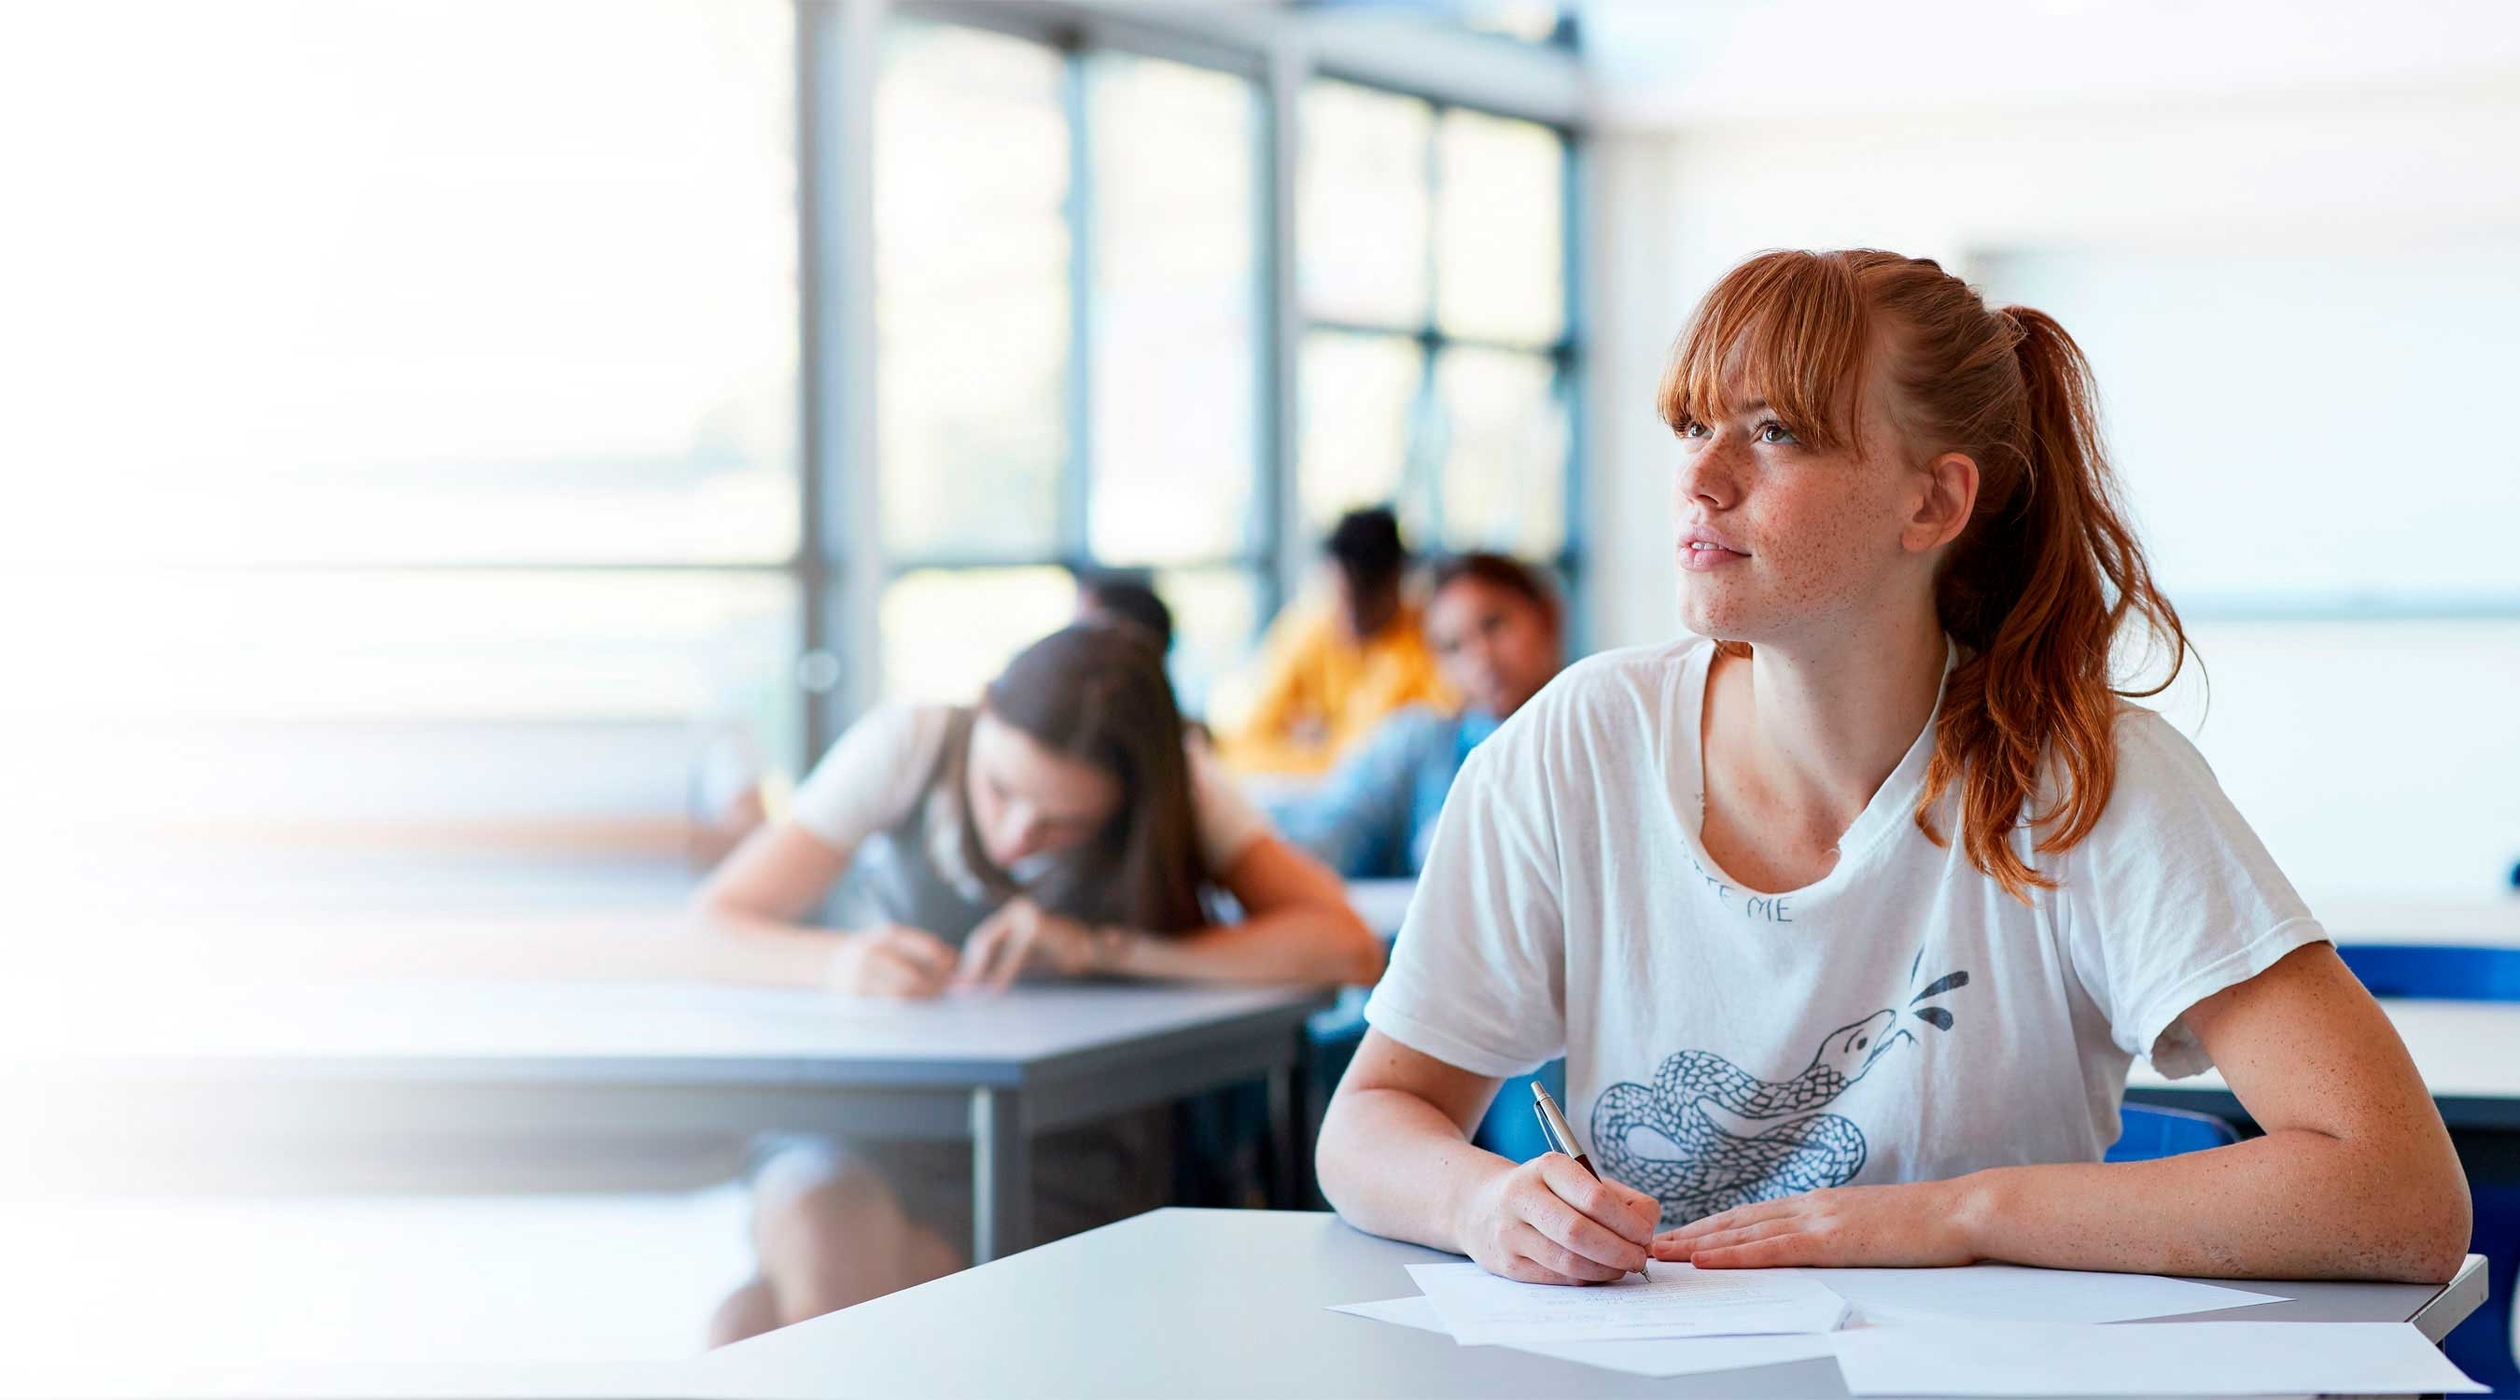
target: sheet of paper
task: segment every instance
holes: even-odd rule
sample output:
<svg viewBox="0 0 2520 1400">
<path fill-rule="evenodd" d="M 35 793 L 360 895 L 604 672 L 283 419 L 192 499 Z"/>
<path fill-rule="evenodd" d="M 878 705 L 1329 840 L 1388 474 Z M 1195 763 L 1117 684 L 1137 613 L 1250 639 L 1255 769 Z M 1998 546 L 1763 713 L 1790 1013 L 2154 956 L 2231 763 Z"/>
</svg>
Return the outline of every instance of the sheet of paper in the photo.
<svg viewBox="0 0 2520 1400">
<path fill-rule="evenodd" d="M 2102 1326 L 1977 1322 L 1858 1328 L 1831 1336 L 1848 1389 L 1857 1396 L 2255 1396 L 2305 1393 L 2350 1394 L 2466 1393 L 2486 1390 L 2460 1373 L 2414 1326 L 2404 1323 L 2169 1323 Z"/>
<path fill-rule="evenodd" d="M 2039 1269 L 2005 1265 L 1982 1265 L 1958 1268 L 1794 1270 L 1842 1294 L 1864 1320 L 1878 1322 L 1967 1319 L 2065 1323 L 2109 1323 L 2259 1305 L 2280 1300 L 2272 1295 L 2155 1276 Z"/>
<path fill-rule="evenodd" d="M 1511 1348 L 1548 1357 L 1642 1376 L 1659 1377 L 1706 1373 L 1832 1357 L 1831 1337 L 1823 1334 L 1528 1344 Z M 1432 1300 L 1421 1295 L 1385 1301 L 1336 1306 L 1330 1310 L 1449 1336 Z"/>
<path fill-rule="evenodd" d="M 1457 1341 L 1469 1345 L 1818 1333 L 1836 1329 L 1848 1314 L 1845 1300 L 1826 1286 L 1797 1273 L 1750 1271 L 1697 1271 L 1684 1264 L 1657 1264 L 1649 1281 L 1632 1276 L 1618 1283 L 1582 1287 L 1528 1284 L 1500 1278 L 1471 1263 L 1409 1265 L 1409 1271 Z"/>
</svg>

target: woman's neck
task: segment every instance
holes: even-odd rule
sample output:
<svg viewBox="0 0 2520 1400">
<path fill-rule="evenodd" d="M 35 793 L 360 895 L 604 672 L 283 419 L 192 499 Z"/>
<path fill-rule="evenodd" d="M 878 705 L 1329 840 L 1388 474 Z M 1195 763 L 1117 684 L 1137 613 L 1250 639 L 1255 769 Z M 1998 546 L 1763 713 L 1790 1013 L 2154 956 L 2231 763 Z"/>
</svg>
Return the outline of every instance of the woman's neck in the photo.
<svg viewBox="0 0 2520 1400">
<path fill-rule="evenodd" d="M 1930 718 L 1945 667 L 1947 642 L 1929 611 L 1904 624 L 1868 626 L 1823 646 L 1771 641 L 1757 645 L 1748 659 L 1727 661 L 1710 695 L 1722 697 L 1707 727 L 1708 751 L 1756 794 L 1758 806 L 1795 815 L 1798 825 L 1841 833 L 1861 812 L 1901 761 Z"/>
</svg>

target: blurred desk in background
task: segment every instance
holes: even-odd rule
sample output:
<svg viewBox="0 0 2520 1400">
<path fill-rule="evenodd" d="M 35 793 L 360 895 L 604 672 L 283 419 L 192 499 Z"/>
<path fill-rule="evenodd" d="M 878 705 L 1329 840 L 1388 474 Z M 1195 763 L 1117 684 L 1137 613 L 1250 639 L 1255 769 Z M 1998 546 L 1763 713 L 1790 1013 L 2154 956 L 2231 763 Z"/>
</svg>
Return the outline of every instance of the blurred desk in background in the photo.
<svg viewBox="0 0 2520 1400">
<path fill-rule="evenodd" d="M 1412 879 L 1349 880 L 1346 890 L 1350 904 L 1386 942 L 1395 937 L 1402 925 L 1416 888 L 1416 881 Z"/>
<path fill-rule="evenodd" d="M 1331 998 L 1311 988 L 1033 987 L 920 1004 L 836 998 L 826 993 L 651 982 L 362 983 L 277 985 L 154 984 L 91 997 L 20 983 L 0 1000 L 0 1113 L 38 1183 L 94 1190 L 128 1168 L 230 1174 L 289 1186 L 325 1162 L 385 1159 L 460 1169 L 473 1154 L 638 1154 L 661 1143 L 726 1150 L 767 1132 L 972 1142 L 975 1259 L 987 1260 L 1030 1243 L 1030 1138 L 1046 1131 L 1256 1078 L 1268 1081 L 1279 1191 L 1296 1191 L 1309 1148 L 1294 1110 L 1303 1022 Z"/>
<path fill-rule="evenodd" d="M 2520 1004 L 2384 1000 L 2381 1004 L 2402 1037 L 2446 1122 L 2454 1129 L 2520 1132 Z M 2241 1121 L 2247 1117 L 2217 1071 L 2175 1081 L 2165 1078 L 2140 1058 L 2129 1070 L 2128 1100 L 2201 1110 Z"/>
</svg>

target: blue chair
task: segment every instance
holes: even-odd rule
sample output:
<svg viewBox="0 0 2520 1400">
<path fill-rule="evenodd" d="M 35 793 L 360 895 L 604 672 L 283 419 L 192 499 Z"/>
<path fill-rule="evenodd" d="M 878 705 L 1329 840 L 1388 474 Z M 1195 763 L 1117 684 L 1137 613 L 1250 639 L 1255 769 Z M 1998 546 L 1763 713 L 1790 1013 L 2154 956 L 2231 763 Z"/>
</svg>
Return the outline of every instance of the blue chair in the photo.
<svg viewBox="0 0 2520 1400">
<path fill-rule="evenodd" d="M 1514 1161 L 1527 1161 L 1550 1150 L 1536 1118 L 1530 1085 L 1536 1081 L 1543 1085 L 1562 1105 L 1566 1101 L 1565 1062 L 1561 1059 L 1549 1062 L 1533 1074 L 1505 1080 L 1473 1137 L 1474 1144 Z M 1578 1144 L 1590 1151 L 1590 1143 Z"/>
<path fill-rule="evenodd" d="M 2490 946 L 2393 945 L 2343 945 L 2337 950 L 2348 967 L 2375 997 L 2404 999 L 2520 1002 L 2520 949 Z"/>
<path fill-rule="evenodd" d="M 2129 1104 L 2121 1107 L 2121 1134 L 2103 1158 L 2111 1163 L 2155 1160 L 2238 1143 L 2240 1135 L 2230 1123 L 2218 1116 L 2194 1111 Z"/>
<path fill-rule="evenodd" d="M 2520 1359 L 2515 1358 L 2512 1293 L 2520 1283 L 2520 1182 L 2505 1180 L 2478 1181 L 2470 1174 L 2474 1219 L 2471 1249 L 2487 1258 L 2488 1297 L 2484 1305 L 2444 1341 L 2444 1352 L 2475 1379 L 2492 1387 L 2495 1396 L 2520 1397 Z M 2391 945 L 2339 946 L 2340 957 L 2374 996 L 2397 999 L 2520 1002 L 2520 947 Z"/>
</svg>

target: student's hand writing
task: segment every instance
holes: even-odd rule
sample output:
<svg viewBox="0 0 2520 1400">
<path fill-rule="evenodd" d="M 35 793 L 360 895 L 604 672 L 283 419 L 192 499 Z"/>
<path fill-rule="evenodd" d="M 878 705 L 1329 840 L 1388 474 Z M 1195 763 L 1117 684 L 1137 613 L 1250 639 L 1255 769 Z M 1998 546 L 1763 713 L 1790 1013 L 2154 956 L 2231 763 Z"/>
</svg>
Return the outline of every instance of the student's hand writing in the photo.
<svg viewBox="0 0 2520 1400">
<path fill-rule="evenodd" d="M 888 922 L 842 936 L 825 973 L 828 987 L 845 995 L 928 998 L 943 992 L 955 968 L 954 949 L 929 932 Z"/>
<path fill-rule="evenodd" d="M 1614 1281 L 1643 1267 L 1660 1207 L 1656 1199 L 1615 1182 L 1598 1180 L 1566 1155 L 1552 1151 L 1490 1179 L 1472 1198 L 1456 1234 L 1468 1254 L 1490 1273 L 1524 1282 L 1567 1284 Z"/>
<path fill-rule="evenodd" d="M 1074 920 L 1044 910 L 1030 898 L 1018 897 L 1007 902 L 978 927 L 966 941 L 955 981 L 965 985 L 982 985 L 993 991 L 1005 988 L 1027 965 L 1039 965 L 1069 977 L 1091 971 L 1098 965 L 1100 951 L 1093 930 Z"/>
<path fill-rule="evenodd" d="M 1962 1180 L 1825 1189 L 1730 1209 L 1657 1236 L 1652 1244 L 1656 1260 L 1687 1261 L 1701 1268 L 1764 1267 L 1922 1267 L 1966 1265 L 1978 1260 L 1969 1223 L 1979 1194 Z"/>
</svg>

